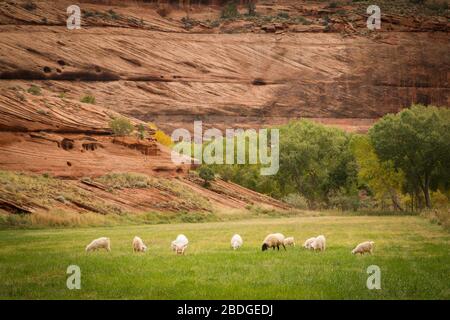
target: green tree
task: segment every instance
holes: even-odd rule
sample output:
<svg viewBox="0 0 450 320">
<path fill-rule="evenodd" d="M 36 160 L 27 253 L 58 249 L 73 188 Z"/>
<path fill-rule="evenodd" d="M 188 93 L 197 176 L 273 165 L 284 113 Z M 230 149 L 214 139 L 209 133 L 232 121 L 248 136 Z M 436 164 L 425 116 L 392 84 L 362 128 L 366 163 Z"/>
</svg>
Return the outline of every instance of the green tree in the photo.
<svg viewBox="0 0 450 320">
<path fill-rule="evenodd" d="M 330 196 L 335 192 L 350 194 L 357 192 L 356 188 L 357 174 L 357 165 L 349 147 L 350 135 L 341 130 L 324 126 L 306 120 L 291 122 L 287 125 L 280 127 L 280 167 L 277 178 L 285 193 L 297 192 L 308 200 L 311 209 L 321 204 L 328 204 Z"/>
<path fill-rule="evenodd" d="M 215 176 L 214 173 L 214 172 L 210 167 L 206 166 L 201 166 L 198 170 L 199 175 L 204 181 L 204 186 L 207 187 L 210 185 L 210 181 L 213 181 Z"/>
<path fill-rule="evenodd" d="M 362 185 L 367 184 L 377 200 L 382 201 L 387 198 L 391 200 L 394 208 L 403 212 L 404 209 L 399 199 L 404 183 L 404 173 L 400 170 L 395 170 L 393 163 L 390 161 L 381 162 L 376 154 L 374 149 L 370 142 L 369 138 L 365 135 L 355 135 L 352 139 L 351 146 L 358 165 L 358 177 Z"/>
<path fill-rule="evenodd" d="M 427 107 L 420 105 L 414 105 L 410 109 L 406 109 L 396 114 L 390 114 L 385 116 L 372 127 L 369 132 L 370 139 L 377 155 L 381 161 L 392 161 L 395 168 L 400 169 L 405 173 L 405 178 L 410 186 L 417 186 L 423 193 L 426 206 L 431 209 L 430 186 L 449 176 L 450 166 L 450 110 L 446 108 L 439 108 L 432 106 Z"/>
</svg>

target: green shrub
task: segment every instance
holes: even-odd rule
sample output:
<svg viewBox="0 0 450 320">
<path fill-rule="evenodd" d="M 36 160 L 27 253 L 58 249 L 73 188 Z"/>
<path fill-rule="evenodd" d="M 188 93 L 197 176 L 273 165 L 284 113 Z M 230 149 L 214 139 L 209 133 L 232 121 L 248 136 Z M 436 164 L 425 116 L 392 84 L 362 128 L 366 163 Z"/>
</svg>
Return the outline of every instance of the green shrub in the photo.
<svg viewBox="0 0 450 320">
<path fill-rule="evenodd" d="M 448 4 L 446 1 L 431 1 L 433 2 L 428 2 L 426 3 L 426 7 L 431 10 L 439 12 L 444 12 L 449 9 Z"/>
<path fill-rule="evenodd" d="M 22 5 L 24 9 L 29 11 L 33 11 L 37 9 L 37 5 L 32 1 L 28 1 L 26 2 Z"/>
<path fill-rule="evenodd" d="M 292 193 L 282 198 L 282 201 L 296 208 L 301 209 L 308 209 L 308 203 L 305 197 L 297 193 Z"/>
<path fill-rule="evenodd" d="M 247 5 L 247 11 L 248 9 L 247 14 L 249 16 L 255 16 L 256 14 L 256 4 L 253 2 L 249 2 Z"/>
<path fill-rule="evenodd" d="M 84 103 L 95 104 L 96 101 L 94 96 L 90 95 L 87 95 L 83 97 L 80 101 L 80 102 Z"/>
<path fill-rule="evenodd" d="M 110 120 L 109 125 L 114 135 L 119 136 L 125 136 L 130 134 L 134 130 L 134 126 L 132 124 L 129 119 L 123 117 L 120 117 Z"/>
<path fill-rule="evenodd" d="M 233 19 L 238 17 L 239 15 L 239 14 L 236 2 L 234 1 L 229 1 L 224 7 L 222 10 L 221 14 L 221 18 L 224 19 Z"/>
<path fill-rule="evenodd" d="M 332 208 L 336 208 L 341 210 L 344 211 L 356 211 L 359 209 L 360 203 L 359 197 L 356 195 L 348 195 L 340 193 L 338 193 L 335 195 L 330 197 L 329 202 L 330 200 L 330 205 Z"/>
<path fill-rule="evenodd" d="M 31 85 L 29 89 L 28 88 L 27 92 L 33 95 L 41 95 L 41 89 L 40 87 L 35 85 Z"/>
<path fill-rule="evenodd" d="M 111 9 L 107 11 L 109 12 L 108 13 L 111 18 L 111 19 L 116 20 L 120 18 L 120 15 L 113 10 Z"/>
<path fill-rule="evenodd" d="M 289 13 L 282 11 L 283 12 L 279 12 L 277 16 L 279 18 L 284 19 L 288 19 L 290 18 Z"/>
<path fill-rule="evenodd" d="M 331 2 L 328 7 L 329 8 L 335 8 L 339 5 L 335 2 Z"/>
<path fill-rule="evenodd" d="M 198 170 L 200 178 L 202 178 L 204 181 L 204 186 L 206 187 L 210 185 L 210 181 L 213 181 L 215 176 L 214 177 L 214 173 L 212 169 L 206 166 L 201 166 Z"/>
<path fill-rule="evenodd" d="M 95 181 L 100 183 L 112 190 L 117 189 L 130 188 L 143 189 L 151 187 L 152 183 L 148 176 L 143 174 L 135 173 L 110 173 L 95 179 Z"/>
<path fill-rule="evenodd" d="M 139 124 L 137 128 L 138 136 L 139 139 L 141 140 L 145 139 L 146 134 L 145 127 L 143 124 Z"/>
</svg>

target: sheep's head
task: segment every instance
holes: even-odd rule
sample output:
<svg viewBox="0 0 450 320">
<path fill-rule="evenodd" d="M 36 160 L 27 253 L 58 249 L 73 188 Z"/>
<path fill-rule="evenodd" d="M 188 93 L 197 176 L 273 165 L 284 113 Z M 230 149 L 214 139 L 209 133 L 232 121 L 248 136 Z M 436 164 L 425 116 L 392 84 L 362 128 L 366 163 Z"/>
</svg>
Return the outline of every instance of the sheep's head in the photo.
<svg viewBox="0 0 450 320">
<path fill-rule="evenodd" d="M 356 249 L 354 249 L 350 252 L 354 255 L 356 253 Z"/>
<path fill-rule="evenodd" d="M 263 243 L 262 247 L 262 251 L 266 251 L 268 248 L 269 247 L 267 243 Z"/>
</svg>

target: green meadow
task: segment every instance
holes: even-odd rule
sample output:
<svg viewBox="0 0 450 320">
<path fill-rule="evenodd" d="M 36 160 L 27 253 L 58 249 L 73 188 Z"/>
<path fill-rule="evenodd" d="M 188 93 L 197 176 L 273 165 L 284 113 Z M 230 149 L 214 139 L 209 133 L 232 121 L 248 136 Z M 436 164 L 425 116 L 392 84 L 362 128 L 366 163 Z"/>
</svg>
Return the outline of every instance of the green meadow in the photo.
<svg viewBox="0 0 450 320">
<path fill-rule="evenodd" d="M 0 299 L 6 299 L 450 299 L 450 234 L 437 225 L 430 224 L 427 220 L 416 216 L 359 216 L 349 217 L 326 216 L 320 217 L 272 218 L 226 222 L 65 229 L 25 230 L 0 230 Z M 296 238 L 297 246 L 278 251 L 261 252 L 261 243 L 266 234 L 278 231 Z M 328 238 L 326 252 L 312 252 L 302 248 L 302 243 L 307 237 L 323 234 Z M 69 290 L 66 285 L 67 277 L 66 270 L 69 265 L 78 265 L 81 270 L 81 290 Z M 366 288 L 367 268 L 372 264 L 381 268 L 381 290 L 370 290 Z M 101 236 L 111 237 L 112 251 L 85 252 L 84 248 L 91 240 Z M 170 249 L 170 242 L 180 233 L 186 234 L 190 242 L 185 256 L 176 256 Z M 349 252 L 356 244 L 366 240 L 374 240 L 376 247 L 373 255 L 354 256 Z M 138 234 L 149 247 L 147 253 L 132 253 L 131 240 Z M 233 252 L 228 241 L 234 233 L 239 233 L 244 239 L 244 247 Z"/>
</svg>

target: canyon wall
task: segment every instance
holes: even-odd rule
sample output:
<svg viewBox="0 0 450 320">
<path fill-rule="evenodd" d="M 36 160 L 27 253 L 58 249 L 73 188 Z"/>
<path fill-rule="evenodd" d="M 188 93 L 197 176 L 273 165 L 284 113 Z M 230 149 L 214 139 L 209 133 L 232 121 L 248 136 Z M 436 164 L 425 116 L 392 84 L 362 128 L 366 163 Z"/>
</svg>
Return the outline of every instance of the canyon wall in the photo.
<svg viewBox="0 0 450 320">
<path fill-rule="evenodd" d="M 419 17 L 386 15 L 381 31 L 368 32 L 365 25 L 366 14 L 361 7 L 346 6 L 335 9 L 324 3 L 307 1 L 284 1 L 258 2 L 257 7 L 260 16 L 251 19 L 245 16 L 245 6 L 240 7 L 241 18 L 220 20 L 220 3 L 200 5 L 194 1 L 186 23 L 186 11 L 175 6 L 163 14 L 159 10 L 162 1 L 124 2 L 85 1 L 80 4 L 83 12 L 83 27 L 79 30 L 68 30 L 65 26 L 67 2 L 35 1 L 36 9 L 28 10 L 18 1 L 0 3 L 0 83 L 2 87 L 37 85 L 50 94 L 57 95 L 63 93 L 67 99 L 78 100 L 86 94 L 95 96 L 97 105 L 152 123 L 168 131 L 181 126 L 190 129 L 194 120 L 203 120 L 206 126 L 225 127 L 257 127 L 285 123 L 291 119 L 303 117 L 343 127 L 349 130 L 365 131 L 377 119 L 387 113 L 396 112 L 416 102 L 449 107 L 450 44 L 446 14 Z M 283 12 L 292 18 L 276 18 Z"/>
</svg>

